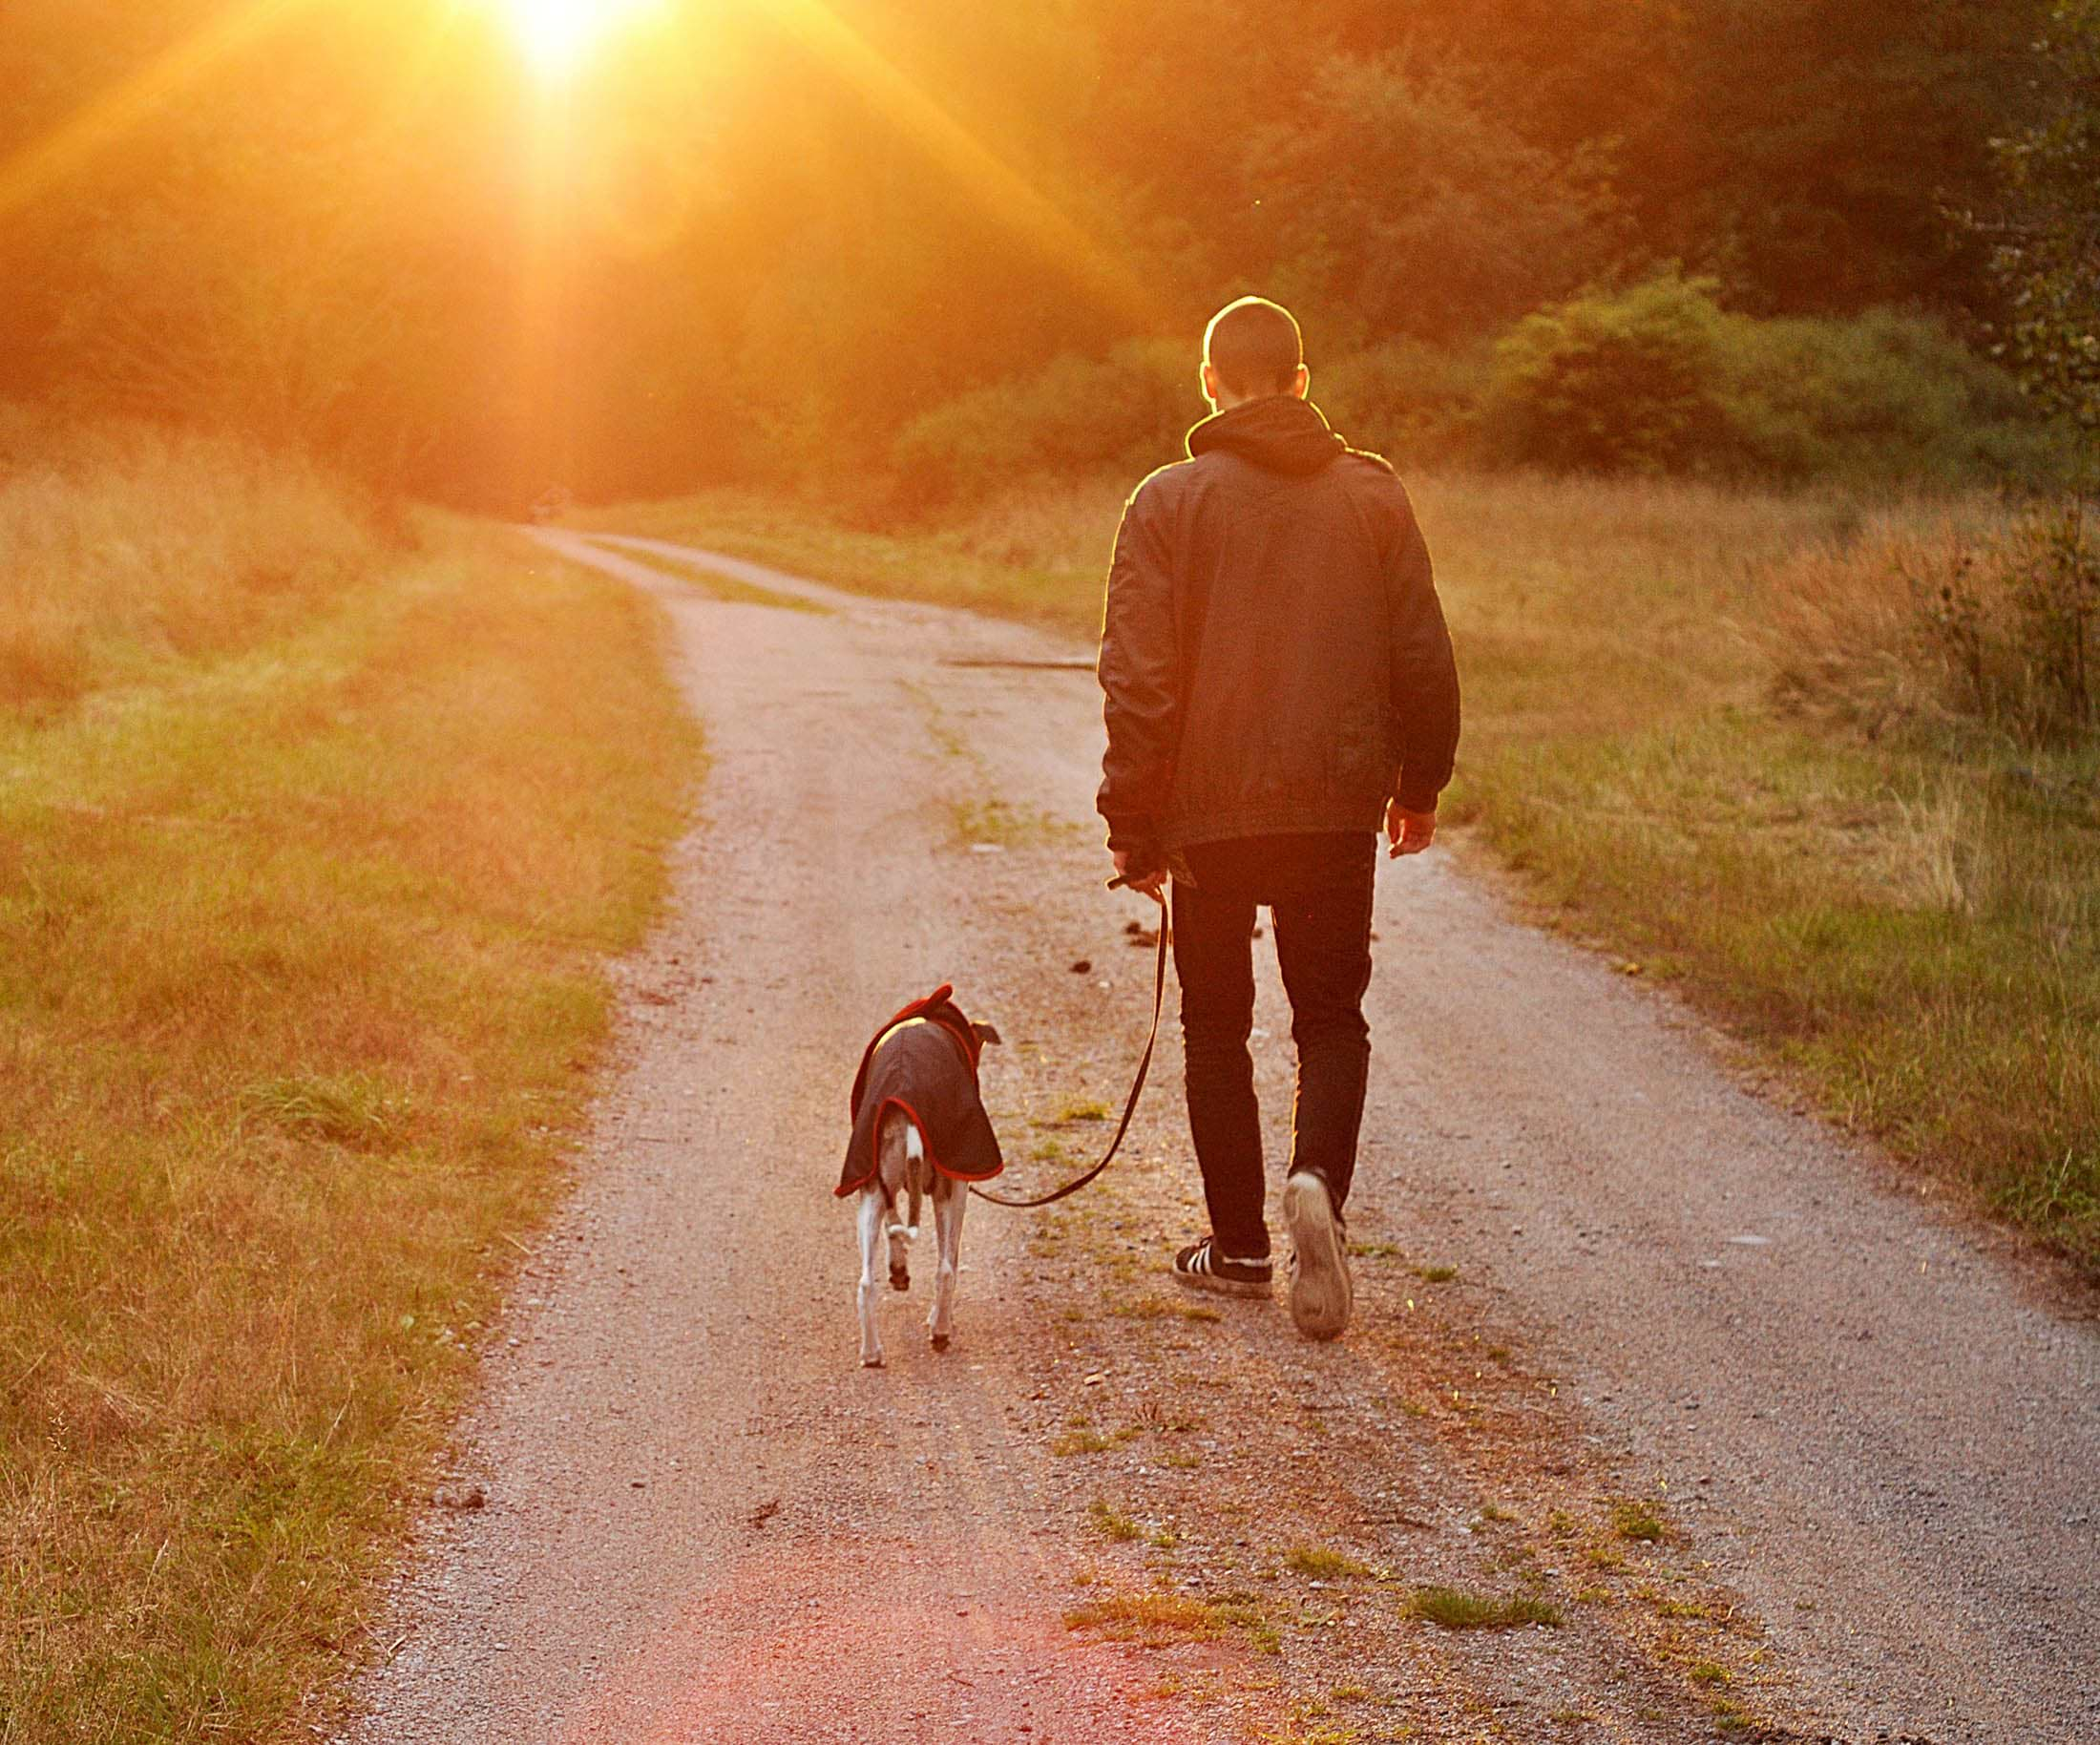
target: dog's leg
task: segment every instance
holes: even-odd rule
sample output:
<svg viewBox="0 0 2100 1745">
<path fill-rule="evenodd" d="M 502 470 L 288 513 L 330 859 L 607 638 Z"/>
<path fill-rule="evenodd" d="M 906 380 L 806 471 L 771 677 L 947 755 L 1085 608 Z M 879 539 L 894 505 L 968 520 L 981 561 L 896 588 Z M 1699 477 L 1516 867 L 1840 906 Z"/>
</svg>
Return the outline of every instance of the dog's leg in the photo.
<svg viewBox="0 0 2100 1745">
<path fill-rule="evenodd" d="M 953 1334 L 954 1307 L 962 1227 L 968 1195 L 962 1186 L 948 1176 L 937 1176 L 933 1187 L 938 1251 L 934 1299 L 929 1321 L 932 1347 L 936 1351 L 946 1351 Z"/>
<path fill-rule="evenodd" d="M 885 1114 L 878 1139 L 878 1165 L 892 1210 L 910 1184 L 911 1213 L 908 1226 L 892 1221 L 888 1226 L 890 1283 L 894 1291 L 905 1292 L 910 1286 L 909 1245 L 917 1232 L 918 1190 L 914 1160 L 924 1154 L 917 1126 L 901 1110 L 890 1110 Z"/>
<path fill-rule="evenodd" d="M 875 1316 L 880 1285 L 879 1265 L 886 1216 L 885 1201 L 879 1188 L 872 1185 L 861 1191 L 858 1212 L 861 1269 L 858 1290 L 858 1302 L 861 1335 L 861 1361 L 865 1367 L 882 1367 L 884 1358 Z"/>
</svg>

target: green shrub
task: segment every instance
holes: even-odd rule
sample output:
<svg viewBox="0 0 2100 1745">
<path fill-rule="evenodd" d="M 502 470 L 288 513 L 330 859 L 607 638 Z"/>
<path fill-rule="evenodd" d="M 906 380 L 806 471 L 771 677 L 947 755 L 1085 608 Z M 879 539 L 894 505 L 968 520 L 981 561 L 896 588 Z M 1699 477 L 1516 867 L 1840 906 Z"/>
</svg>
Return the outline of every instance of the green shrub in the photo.
<svg viewBox="0 0 2100 1745">
<path fill-rule="evenodd" d="M 1489 452 L 1502 460 L 1568 472 L 1700 473 L 1796 478 L 1838 474 L 1858 480 L 1958 481 L 2047 474 L 2055 463 L 2057 437 L 2031 418 L 2012 380 L 1924 317 L 1880 309 L 1851 318 L 1760 320 L 1723 309 L 1714 281 L 1686 278 L 1673 269 L 1624 290 L 1590 293 L 1525 318 L 1497 345 L 1480 420 Z"/>
<path fill-rule="evenodd" d="M 915 507 L 976 500 L 1018 478 L 1111 469 L 1138 473 L 1178 456 L 1183 433 L 1203 415 L 1195 360 L 1186 346 L 1171 342 L 1130 342 L 1100 361 L 1070 355 L 1059 357 L 1033 377 L 967 392 L 916 418 L 900 435 L 892 450 L 903 495 Z"/>
<path fill-rule="evenodd" d="M 1448 458 L 1470 445 L 1478 398 L 1484 380 L 1487 360 L 1481 351 L 1443 349 L 1413 341 L 1397 339 L 1314 371 L 1313 397 L 1349 442 L 1405 464 Z"/>
<path fill-rule="evenodd" d="M 1757 321 L 1728 316 L 1729 408 L 1744 458 L 1757 471 L 1785 477 L 1899 475 L 1945 482 L 2037 472 L 2046 466 L 2050 435 L 2030 418 L 2015 381 L 1926 318 L 1882 309 L 1851 318 Z"/>
<path fill-rule="evenodd" d="M 1586 295 L 1526 317 L 1497 344 L 1482 419 L 1491 447 L 1501 457 L 1566 472 L 1664 472 L 1681 470 L 1703 458 L 1732 458 L 1734 447 L 1729 408 L 1728 319 L 1716 301 L 1714 281 L 1686 279 L 1672 270 L 1625 291 Z"/>
</svg>

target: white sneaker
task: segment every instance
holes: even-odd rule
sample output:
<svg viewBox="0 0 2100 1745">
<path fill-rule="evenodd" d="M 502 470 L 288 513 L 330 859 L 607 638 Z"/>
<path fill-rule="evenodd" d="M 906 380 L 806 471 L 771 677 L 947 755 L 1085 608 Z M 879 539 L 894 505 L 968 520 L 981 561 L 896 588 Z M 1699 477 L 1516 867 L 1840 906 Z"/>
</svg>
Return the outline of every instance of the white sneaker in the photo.
<svg viewBox="0 0 2100 1745">
<path fill-rule="evenodd" d="M 1342 1226 L 1323 1179 L 1309 1171 L 1291 1174 L 1284 1189 L 1284 1214 L 1293 1246 L 1290 1295 L 1291 1314 L 1301 1333 L 1313 1339 L 1330 1340 L 1339 1336 L 1348 1324 L 1353 1307 L 1353 1286 Z"/>
</svg>

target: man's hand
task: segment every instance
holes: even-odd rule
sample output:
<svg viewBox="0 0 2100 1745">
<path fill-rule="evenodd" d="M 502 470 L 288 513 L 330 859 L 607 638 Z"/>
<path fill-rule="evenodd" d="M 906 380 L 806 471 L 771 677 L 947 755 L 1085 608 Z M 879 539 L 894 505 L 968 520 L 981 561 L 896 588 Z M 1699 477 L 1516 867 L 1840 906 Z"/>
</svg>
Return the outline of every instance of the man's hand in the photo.
<svg viewBox="0 0 2100 1745">
<path fill-rule="evenodd" d="M 1389 801 L 1386 810 L 1385 827 L 1389 844 L 1389 858 L 1395 858 L 1418 852 L 1431 846 L 1435 836 L 1436 811 L 1418 812 L 1404 809 L 1396 798 Z"/>
<path fill-rule="evenodd" d="M 1128 851 L 1119 849 L 1112 851 L 1116 873 L 1126 880 L 1127 887 L 1158 901 L 1164 901 L 1162 893 L 1167 875 L 1165 868 L 1158 868 L 1134 877 L 1130 872 L 1130 858 Z"/>
</svg>

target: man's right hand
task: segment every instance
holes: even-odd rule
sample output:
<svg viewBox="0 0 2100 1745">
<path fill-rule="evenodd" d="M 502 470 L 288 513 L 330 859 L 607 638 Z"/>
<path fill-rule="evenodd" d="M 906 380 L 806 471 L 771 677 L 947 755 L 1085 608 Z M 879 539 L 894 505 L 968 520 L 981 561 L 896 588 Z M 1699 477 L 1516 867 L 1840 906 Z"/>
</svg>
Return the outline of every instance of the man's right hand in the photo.
<svg viewBox="0 0 2100 1745">
<path fill-rule="evenodd" d="M 1163 890 L 1167 876 L 1165 867 L 1155 867 L 1134 875 L 1131 869 L 1134 863 L 1131 853 L 1125 850 L 1112 851 L 1116 873 L 1126 882 L 1128 888 L 1164 903 Z"/>
<path fill-rule="evenodd" d="M 1435 836 L 1436 811 L 1417 812 L 1403 808 L 1396 798 L 1389 801 L 1386 810 L 1385 827 L 1389 844 L 1389 857 L 1394 858 L 1419 852 L 1431 846 Z"/>
</svg>

